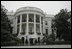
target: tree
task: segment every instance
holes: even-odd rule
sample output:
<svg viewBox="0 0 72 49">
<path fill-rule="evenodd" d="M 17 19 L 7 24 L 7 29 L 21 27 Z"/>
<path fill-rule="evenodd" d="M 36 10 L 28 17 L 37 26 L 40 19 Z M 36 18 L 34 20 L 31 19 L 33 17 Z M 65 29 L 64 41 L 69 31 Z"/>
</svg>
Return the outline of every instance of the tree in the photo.
<svg viewBox="0 0 72 49">
<path fill-rule="evenodd" d="M 11 23 L 6 14 L 7 10 L 7 8 L 6 10 L 2 4 L 1 7 L 1 45 L 4 46 L 6 42 L 9 42 L 13 40 L 17 40 L 17 38 L 13 36 L 11 32 L 12 30 Z"/>
<path fill-rule="evenodd" d="M 57 33 L 57 38 L 62 39 L 64 39 L 66 41 L 70 41 L 71 39 L 70 40 L 71 36 L 71 33 L 69 28 L 70 24 L 67 20 L 71 17 L 71 16 L 67 10 L 68 9 L 61 9 L 59 13 L 55 15 L 55 19 L 54 20 L 55 24 L 54 24 L 57 29 L 56 35 Z"/>
<path fill-rule="evenodd" d="M 7 17 L 6 13 L 6 9 L 4 9 L 4 8 L 1 4 L 1 40 L 2 42 L 5 41 L 6 38 L 8 41 L 8 37 L 5 37 L 9 35 L 10 31 L 10 22 Z"/>
</svg>

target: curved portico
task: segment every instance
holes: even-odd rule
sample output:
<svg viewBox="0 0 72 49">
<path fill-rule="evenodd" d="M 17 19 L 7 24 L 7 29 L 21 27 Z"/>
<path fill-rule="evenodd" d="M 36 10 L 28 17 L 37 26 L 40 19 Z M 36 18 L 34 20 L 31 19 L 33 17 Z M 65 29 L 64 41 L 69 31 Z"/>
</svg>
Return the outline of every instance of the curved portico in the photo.
<svg viewBox="0 0 72 49">
<path fill-rule="evenodd" d="M 29 44 L 30 42 L 31 37 L 32 38 L 34 43 L 35 40 L 39 41 L 42 37 L 43 29 L 43 19 L 45 15 L 44 15 L 43 11 L 37 8 L 33 7 L 21 7 L 23 8 L 19 8 L 15 13 L 15 25 L 16 23 L 15 28 L 15 32 L 19 35 L 17 37 L 21 39 L 25 38 L 24 39 L 24 43 L 27 38 L 28 42 Z"/>
</svg>

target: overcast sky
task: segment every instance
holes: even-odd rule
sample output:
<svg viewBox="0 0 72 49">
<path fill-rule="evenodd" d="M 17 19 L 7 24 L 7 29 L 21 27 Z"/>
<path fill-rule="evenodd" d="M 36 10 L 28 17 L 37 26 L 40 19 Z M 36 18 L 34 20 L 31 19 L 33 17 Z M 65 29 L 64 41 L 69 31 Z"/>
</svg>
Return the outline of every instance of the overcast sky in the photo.
<svg viewBox="0 0 72 49">
<path fill-rule="evenodd" d="M 19 8 L 27 6 L 37 7 L 41 9 L 48 14 L 52 14 L 53 15 L 57 14 L 60 10 L 61 9 L 65 9 L 65 8 L 69 10 L 67 11 L 71 11 L 71 1 L 1 1 L 1 4 L 5 6 L 5 7 L 9 12 L 13 10 L 14 12 Z"/>
</svg>

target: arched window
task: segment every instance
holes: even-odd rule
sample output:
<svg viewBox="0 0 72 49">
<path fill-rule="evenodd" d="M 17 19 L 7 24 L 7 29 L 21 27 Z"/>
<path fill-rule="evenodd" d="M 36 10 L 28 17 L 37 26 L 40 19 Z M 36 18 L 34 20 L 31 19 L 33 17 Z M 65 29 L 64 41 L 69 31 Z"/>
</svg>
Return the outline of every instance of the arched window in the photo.
<svg viewBox="0 0 72 49">
<path fill-rule="evenodd" d="M 24 44 L 24 37 L 22 37 L 22 44 Z"/>
<path fill-rule="evenodd" d="M 38 43 L 40 43 L 40 37 L 38 37 Z"/>
</svg>

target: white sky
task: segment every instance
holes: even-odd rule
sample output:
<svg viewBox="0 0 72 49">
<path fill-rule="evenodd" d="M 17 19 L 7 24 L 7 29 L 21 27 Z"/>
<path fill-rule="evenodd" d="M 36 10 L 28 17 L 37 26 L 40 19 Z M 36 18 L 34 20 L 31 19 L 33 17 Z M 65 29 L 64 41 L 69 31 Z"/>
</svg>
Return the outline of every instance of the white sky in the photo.
<svg viewBox="0 0 72 49">
<path fill-rule="evenodd" d="M 41 9 L 48 14 L 50 14 L 54 15 L 58 13 L 61 9 L 65 9 L 65 8 L 69 10 L 67 11 L 71 11 L 71 1 L 1 1 L 1 4 L 5 6 L 5 7 L 9 12 L 13 10 L 14 12 L 19 8 L 27 6 L 37 7 Z"/>
</svg>

